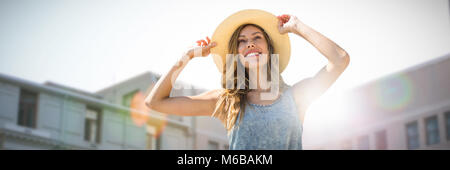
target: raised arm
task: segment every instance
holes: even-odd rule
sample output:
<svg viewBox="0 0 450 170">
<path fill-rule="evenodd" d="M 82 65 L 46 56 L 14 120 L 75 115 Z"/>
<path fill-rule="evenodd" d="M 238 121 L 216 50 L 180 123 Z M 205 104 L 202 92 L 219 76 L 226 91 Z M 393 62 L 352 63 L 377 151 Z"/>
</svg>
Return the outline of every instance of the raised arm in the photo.
<svg viewBox="0 0 450 170">
<path fill-rule="evenodd" d="M 312 77 L 303 80 L 293 85 L 293 89 L 296 94 L 298 94 L 298 103 L 302 103 L 305 110 L 309 105 L 309 104 L 320 96 L 333 84 L 346 68 L 349 64 L 350 58 L 347 52 L 335 43 L 320 33 L 311 28 L 300 21 L 297 17 L 290 15 L 283 15 L 278 17 L 279 19 L 279 29 L 282 34 L 290 32 L 300 36 L 306 40 L 310 43 L 322 54 L 328 59 L 328 64 Z"/>
<path fill-rule="evenodd" d="M 198 44 L 202 46 L 188 50 L 183 56 L 169 71 L 169 72 L 162 76 L 155 85 L 145 100 L 145 104 L 151 109 L 163 113 L 168 114 L 172 114 L 182 116 L 210 116 L 214 110 L 220 91 L 221 90 L 215 90 L 209 91 L 199 95 L 193 96 L 186 96 L 170 97 L 170 93 L 172 89 L 173 84 L 180 73 L 186 65 L 193 57 L 202 56 L 208 56 L 210 52 L 210 49 L 216 46 L 216 43 L 209 43 L 209 38 L 207 38 L 208 42 L 201 40 L 200 44 Z"/>
</svg>

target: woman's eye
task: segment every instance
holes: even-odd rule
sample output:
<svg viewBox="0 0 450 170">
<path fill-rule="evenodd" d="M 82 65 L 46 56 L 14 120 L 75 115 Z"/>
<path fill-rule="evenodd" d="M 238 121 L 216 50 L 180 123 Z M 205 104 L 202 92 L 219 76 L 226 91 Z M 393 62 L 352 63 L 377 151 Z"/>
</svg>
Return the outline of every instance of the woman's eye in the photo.
<svg viewBox="0 0 450 170">
<path fill-rule="evenodd" d="M 256 36 L 254 39 L 254 40 L 262 38 L 260 36 Z"/>
<path fill-rule="evenodd" d="M 245 40 L 240 40 L 237 42 L 241 43 L 245 42 Z"/>
</svg>

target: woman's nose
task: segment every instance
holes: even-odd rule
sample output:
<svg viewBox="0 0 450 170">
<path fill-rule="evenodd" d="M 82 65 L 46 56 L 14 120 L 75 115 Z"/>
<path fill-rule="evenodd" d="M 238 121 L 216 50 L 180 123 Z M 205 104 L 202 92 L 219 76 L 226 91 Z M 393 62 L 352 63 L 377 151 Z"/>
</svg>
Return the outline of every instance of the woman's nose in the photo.
<svg viewBox="0 0 450 170">
<path fill-rule="evenodd" d="M 256 46 L 252 43 L 248 45 L 247 44 L 247 48 L 254 48 Z"/>
</svg>

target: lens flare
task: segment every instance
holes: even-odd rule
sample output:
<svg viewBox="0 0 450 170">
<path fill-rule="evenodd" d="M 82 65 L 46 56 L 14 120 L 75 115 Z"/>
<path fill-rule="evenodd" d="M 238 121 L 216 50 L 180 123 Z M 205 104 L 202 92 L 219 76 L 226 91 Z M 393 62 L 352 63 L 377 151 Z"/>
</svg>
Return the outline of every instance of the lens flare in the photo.
<svg viewBox="0 0 450 170">
<path fill-rule="evenodd" d="M 130 115 L 132 119 L 134 124 L 140 127 L 145 124 L 148 120 L 150 109 L 147 107 L 146 106 L 144 102 L 145 98 L 143 94 L 140 92 L 136 92 L 133 97 L 131 101 L 130 106 L 131 111 Z"/>
<path fill-rule="evenodd" d="M 159 113 L 148 108 L 145 104 L 145 97 L 142 92 L 138 92 L 136 93 L 135 93 L 132 99 L 130 106 L 130 111 L 131 109 L 130 115 L 133 122 L 136 126 L 141 127 L 147 124 L 155 128 L 154 134 L 153 132 L 152 134 L 157 138 L 158 138 L 165 128 L 165 127 L 167 123 L 167 114 L 165 114 Z"/>
<path fill-rule="evenodd" d="M 156 126 L 156 131 L 154 135 L 154 136 L 156 139 L 160 137 L 160 136 L 164 130 L 167 124 L 167 116 L 164 116 L 162 120 L 157 120 L 155 121 L 159 122 Z"/>
<path fill-rule="evenodd" d="M 396 110 L 403 109 L 411 100 L 413 96 L 413 85 L 410 79 L 405 75 L 400 75 L 394 76 L 387 79 L 379 82 L 376 86 L 375 94 L 377 103 L 381 108 L 388 110 Z"/>
</svg>

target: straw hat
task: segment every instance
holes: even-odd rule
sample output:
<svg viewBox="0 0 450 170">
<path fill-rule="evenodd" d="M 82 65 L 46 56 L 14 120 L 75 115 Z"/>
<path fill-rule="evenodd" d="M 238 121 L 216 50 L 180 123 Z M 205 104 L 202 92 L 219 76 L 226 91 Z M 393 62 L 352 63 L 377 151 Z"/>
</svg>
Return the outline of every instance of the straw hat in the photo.
<svg viewBox="0 0 450 170">
<path fill-rule="evenodd" d="M 260 26 L 269 36 L 272 40 L 275 51 L 275 54 L 279 54 L 279 71 L 280 73 L 285 69 L 288 64 L 290 57 L 290 42 L 288 34 L 280 34 L 277 26 L 278 22 L 278 18 L 274 15 L 268 12 L 262 10 L 252 9 L 247 9 L 235 13 L 230 16 L 223 21 L 216 29 L 212 37 L 211 42 L 217 42 L 218 46 L 211 48 L 211 52 L 214 61 L 219 71 L 222 73 L 223 66 L 226 62 L 225 63 L 225 58 L 228 53 L 228 45 L 232 35 L 239 26 L 246 24 L 254 24 Z"/>
</svg>

